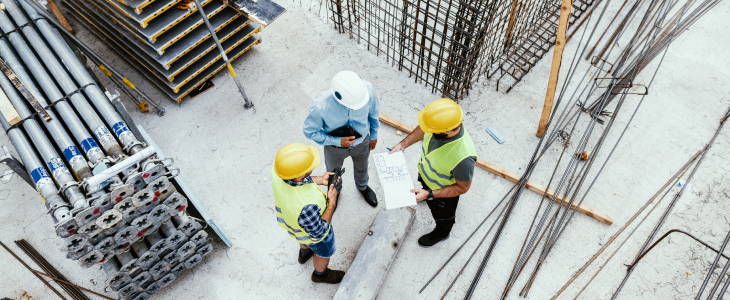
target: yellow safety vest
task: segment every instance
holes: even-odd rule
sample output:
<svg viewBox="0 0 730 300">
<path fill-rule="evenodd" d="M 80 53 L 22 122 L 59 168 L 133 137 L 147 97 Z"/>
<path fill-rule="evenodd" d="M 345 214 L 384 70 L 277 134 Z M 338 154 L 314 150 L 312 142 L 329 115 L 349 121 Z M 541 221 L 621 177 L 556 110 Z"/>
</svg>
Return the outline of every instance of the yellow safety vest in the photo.
<svg viewBox="0 0 730 300">
<path fill-rule="evenodd" d="M 442 146 L 429 153 L 429 144 L 432 139 L 433 134 L 427 133 L 424 136 L 422 148 L 421 158 L 418 164 L 418 170 L 421 177 L 428 187 L 432 190 L 437 190 L 455 184 L 456 182 L 451 173 L 454 168 L 464 159 L 471 156 L 476 156 L 476 152 L 474 144 L 467 131 L 462 128 L 464 135 L 460 138 Z"/>
<path fill-rule="evenodd" d="M 301 244 L 313 244 L 318 243 L 329 234 L 330 228 L 321 239 L 314 239 L 302 229 L 298 223 L 299 216 L 304 206 L 312 204 L 318 205 L 320 209 L 319 214 L 322 215 L 328 204 L 326 196 L 315 183 L 307 184 L 295 187 L 288 184 L 283 180 L 277 176 L 272 167 L 271 178 L 276 207 L 276 215 L 279 226 L 286 230 L 292 238 Z"/>
</svg>

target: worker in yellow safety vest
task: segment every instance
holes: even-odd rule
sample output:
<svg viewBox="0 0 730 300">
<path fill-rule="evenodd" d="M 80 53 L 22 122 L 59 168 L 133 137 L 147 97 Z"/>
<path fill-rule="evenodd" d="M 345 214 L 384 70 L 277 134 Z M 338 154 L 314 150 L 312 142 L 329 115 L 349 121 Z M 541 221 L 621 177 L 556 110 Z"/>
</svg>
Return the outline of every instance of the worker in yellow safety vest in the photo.
<svg viewBox="0 0 730 300">
<path fill-rule="evenodd" d="M 339 283 L 346 273 L 342 271 L 328 269 L 329 258 L 336 252 L 334 230 L 331 224 L 332 217 L 337 203 L 338 192 L 335 188 L 335 184 L 330 185 L 326 195 L 317 185 L 328 185 L 329 177 L 335 173 L 326 173 L 322 176 L 311 176 L 312 171 L 320 165 L 320 155 L 315 147 L 293 142 L 283 147 L 277 152 L 274 165 L 271 171 L 271 178 L 275 201 L 276 218 L 280 227 L 287 231 L 289 235 L 299 243 L 299 263 L 303 264 L 314 255 L 314 265 L 315 269 L 311 277 L 313 282 L 332 283 Z"/>
<path fill-rule="evenodd" d="M 459 105 L 451 99 L 442 98 L 433 101 L 418 113 L 418 126 L 388 153 L 401 151 L 413 144 L 422 140 L 421 158 L 418 164 L 419 175 L 418 179 L 423 188 L 410 191 L 416 193 L 417 202 L 426 200 L 436 224 L 435 230 L 419 238 L 418 243 L 423 247 L 430 247 L 448 238 L 451 230 L 455 223 L 455 215 L 459 196 L 467 192 L 470 188 L 477 159 L 475 147 L 471 138 L 463 126 L 463 113 Z"/>
</svg>

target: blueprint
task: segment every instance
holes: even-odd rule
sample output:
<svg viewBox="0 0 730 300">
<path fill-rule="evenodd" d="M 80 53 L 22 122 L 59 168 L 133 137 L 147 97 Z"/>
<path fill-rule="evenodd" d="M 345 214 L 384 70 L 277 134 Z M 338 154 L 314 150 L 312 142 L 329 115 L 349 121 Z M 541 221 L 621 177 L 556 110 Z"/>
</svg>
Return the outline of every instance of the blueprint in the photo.
<svg viewBox="0 0 730 300">
<path fill-rule="evenodd" d="M 414 188 L 413 181 L 409 173 L 406 161 L 403 152 L 396 152 L 390 155 L 386 152 L 373 155 L 381 184 L 383 188 L 386 209 L 392 209 L 407 206 L 411 206 L 416 205 L 416 201 L 415 194 L 409 191 Z"/>
</svg>

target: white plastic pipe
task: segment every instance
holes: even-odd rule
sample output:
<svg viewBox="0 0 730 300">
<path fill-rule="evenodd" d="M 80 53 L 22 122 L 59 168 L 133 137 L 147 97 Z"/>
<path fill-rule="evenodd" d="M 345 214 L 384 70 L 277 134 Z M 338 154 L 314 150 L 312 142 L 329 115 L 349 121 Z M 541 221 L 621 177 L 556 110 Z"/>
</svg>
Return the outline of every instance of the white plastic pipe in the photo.
<svg viewBox="0 0 730 300">
<path fill-rule="evenodd" d="M 155 147 L 150 146 L 120 162 L 105 170 L 100 173 L 89 178 L 86 181 L 91 189 L 95 189 L 96 188 L 105 181 L 119 173 L 123 172 L 130 167 L 136 165 L 140 161 L 156 153 Z"/>
</svg>

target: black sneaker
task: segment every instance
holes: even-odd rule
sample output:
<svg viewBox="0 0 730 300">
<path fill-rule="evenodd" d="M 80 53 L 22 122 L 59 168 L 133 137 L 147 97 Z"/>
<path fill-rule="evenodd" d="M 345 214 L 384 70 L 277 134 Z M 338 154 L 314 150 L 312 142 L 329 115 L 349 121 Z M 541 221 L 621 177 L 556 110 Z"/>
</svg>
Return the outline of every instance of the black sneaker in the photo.
<svg viewBox="0 0 730 300">
<path fill-rule="evenodd" d="M 318 276 L 313 272 L 311 276 L 312 281 L 318 283 L 327 283 L 336 284 L 341 282 L 345 275 L 345 271 L 333 270 L 327 268 L 322 276 Z"/>
<path fill-rule="evenodd" d="M 447 236 L 440 236 L 437 234 L 433 232 L 430 233 L 425 235 L 420 238 L 419 237 L 418 244 L 422 247 L 426 247 L 424 248 L 430 247 L 436 244 L 449 238 L 450 234 L 445 235 Z"/>
<path fill-rule="evenodd" d="M 304 264 L 313 256 L 314 252 L 310 249 L 306 249 L 300 248 L 298 261 L 300 264 Z"/>
<path fill-rule="evenodd" d="M 376 194 L 375 193 L 369 186 L 366 186 L 365 190 L 360 191 L 360 192 L 365 199 L 366 202 L 373 207 L 376 207 L 378 203 Z"/>
</svg>

